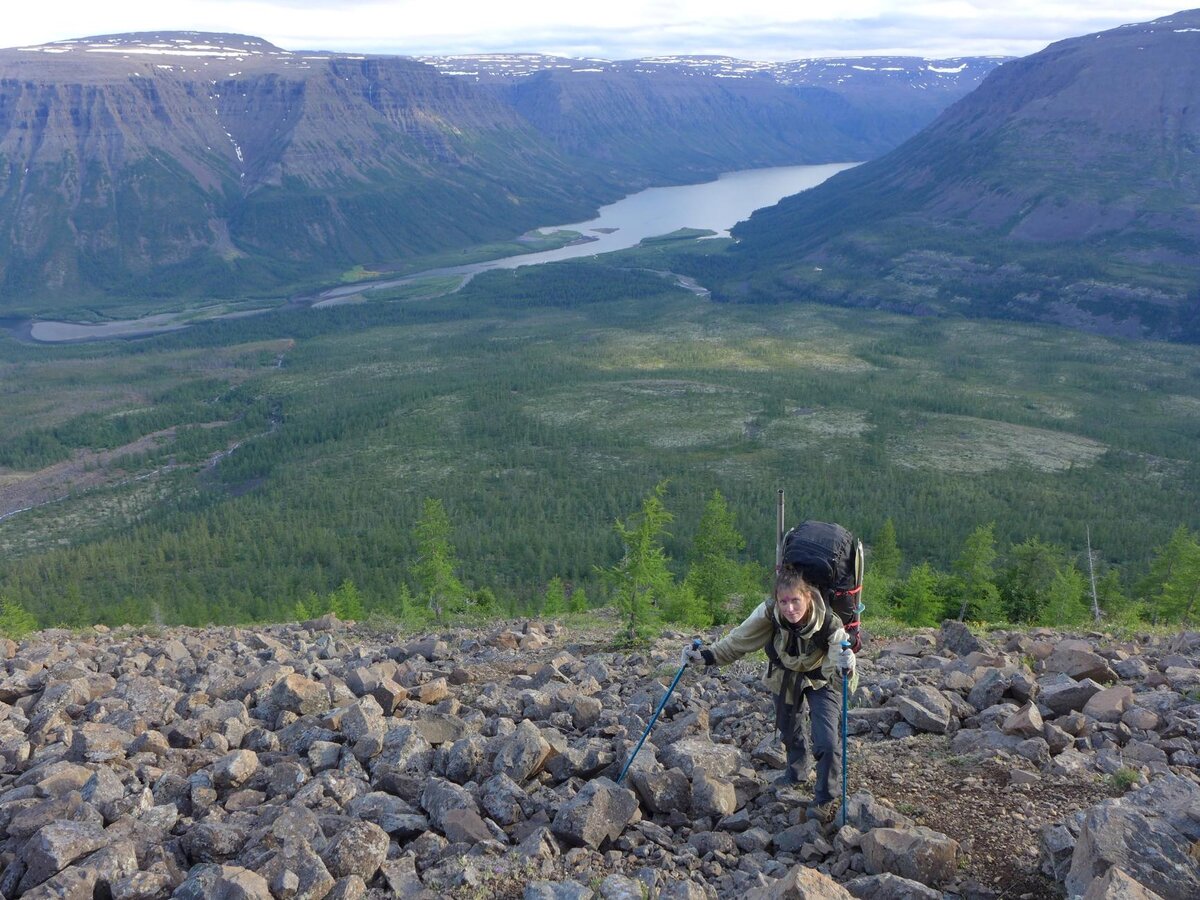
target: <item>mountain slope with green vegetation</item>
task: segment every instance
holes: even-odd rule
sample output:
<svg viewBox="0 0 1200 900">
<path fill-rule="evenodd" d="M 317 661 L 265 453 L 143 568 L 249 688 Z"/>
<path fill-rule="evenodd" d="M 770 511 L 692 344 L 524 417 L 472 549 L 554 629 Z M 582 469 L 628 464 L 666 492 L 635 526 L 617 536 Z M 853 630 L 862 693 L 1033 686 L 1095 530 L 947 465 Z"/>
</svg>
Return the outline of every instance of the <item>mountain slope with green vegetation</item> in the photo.
<svg viewBox="0 0 1200 900">
<path fill-rule="evenodd" d="M 793 516 L 840 520 L 875 544 L 889 519 L 906 562 L 946 570 L 975 530 L 989 523 L 1004 564 L 1028 551 L 1080 570 L 1086 531 L 1123 598 L 1139 597 L 1140 576 L 1179 527 L 1200 531 L 1200 358 L 1195 347 L 1125 341 L 1026 324 L 916 318 L 806 304 L 775 306 L 715 304 L 677 288 L 663 270 L 712 245 L 704 241 L 690 251 L 662 243 L 595 261 L 565 263 L 483 274 L 458 293 L 430 299 L 401 291 L 366 303 L 199 324 L 185 332 L 140 341 L 52 347 L 0 342 L 0 365 L 9 413 L 0 450 L 0 593 L 48 623 L 161 619 L 186 622 L 289 619 L 296 604 L 352 581 L 367 609 L 396 609 L 416 596 L 419 551 L 414 529 L 430 497 L 443 504 L 464 585 L 506 610 L 529 609 L 556 577 L 599 603 L 614 589 L 600 574 L 623 556 L 614 522 L 627 520 L 662 481 L 673 521 L 663 538 L 675 575 L 681 578 L 707 501 L 719 490 L 749 548 L 739 557 L 763 576 L 773 560 L 774 491 L 785 486 Z M 916 605 L 929 584 L 921 573 L 910 589 Z"/>
<path fill-rule="evenodd" d="M 1200 90 L 1200 9 L 1149 22 L 1059 42 L 1039 53 L 1001 66 L 932 125 L 894 151 L 755 215 L 735 231 L 741 242 L 722 290 L 733 299 L 820 299 L 843 304 L 933 314 L 988 316 L 1046 321 L 1112 335 L 1200 341 Z"/>
<path fill-rule="evenodd" d="M 599 206 L 647 185 L 703 180 L 737 168 L 862 159 L 895 145 L 912 120 L 946 106 L 978 73 L 939 84 L 891 82 L 846 99 L 833 87 L 799 89 L 766 78 L 732 82 L 717 74 L 592 72 L 533 79 L 510 91 L 439 73 L 435 67 L 403 57 L 291 52 L 243 35 L 166 32 L 103 36 L 0 51 L 0 315 L 55 314 L 94 320 L 120 309 L 159 310 L 197 299 L 234 300 L 304 292 L 358 270 L 389 271 L 420 257 L 520 235 L 534 227 L 589 219 Z M 893 110 L 884 127 L 871 122 L 876 108 Z"/>
<path fill-rule="evenodd" d="M 235 298 L 296 289 L 317 279 L 334 280 L 347 269 L 517 234 L 548 222 L 580 218 L 619 192 L 615 182 L 582 175 L 499 100 L 410 59 L 291 54 L 256 38 L 172 33 L 124 35 L 0 52 L 0 247 L 0 313 L 24 313 L 101 308 L 134 300 L 165 302 L 188 296 Z"/>
</svg>

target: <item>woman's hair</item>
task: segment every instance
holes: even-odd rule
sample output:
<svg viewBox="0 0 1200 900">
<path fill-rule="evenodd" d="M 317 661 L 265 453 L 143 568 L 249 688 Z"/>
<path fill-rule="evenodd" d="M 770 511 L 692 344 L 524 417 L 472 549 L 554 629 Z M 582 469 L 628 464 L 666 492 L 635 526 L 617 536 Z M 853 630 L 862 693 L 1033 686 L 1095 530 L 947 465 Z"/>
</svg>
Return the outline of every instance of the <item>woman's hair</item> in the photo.
<svg viewBox="0 0 1200 900">
<path fill-rule="evenodd" d="M 778 598 L 781 589 L 788 589 L 798 593 L 804 593 L 814 600 L 817 593 L 816 589 L 806 581 L 803 575 L 799 570 L 787 565 L 783 565 L 776 574 L 773 597 Z"/>
</svg>

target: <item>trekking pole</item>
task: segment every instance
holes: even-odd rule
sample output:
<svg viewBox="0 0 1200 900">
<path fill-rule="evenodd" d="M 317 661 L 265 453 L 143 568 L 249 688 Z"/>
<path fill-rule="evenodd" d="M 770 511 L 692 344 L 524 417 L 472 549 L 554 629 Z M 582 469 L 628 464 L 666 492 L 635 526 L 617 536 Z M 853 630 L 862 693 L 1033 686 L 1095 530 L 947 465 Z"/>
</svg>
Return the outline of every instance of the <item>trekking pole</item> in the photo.
<svg viewBox="0 0 1200 900">
<path fill-rule="evenodd" d="M 619 776 L 616 783 L 621 784 L 625 776 L 649 734 L 666 703 L 680 679 L 686 667 L 686 662 L 680 668 L 658 706 L 634 750 Z M 702 643 L 698 638 L 692 641 L 692 649 L 699 649 Z"/>
<path fill-rule="evenodd" d="M 780 571 L 782 563 L 783 540 L 785 525 L 785 495 L 783 489 L 779 489 L 777 496 L 777 528 L 776 557 L 775 561 L 776 573 Z"/>
<path fill-rule="evenodd" d="M 847 745 L 848 733 L 848 691 L 849 669 L 843 669 L 842 674 L 842 707 L 841 714 L 842 766 L 842 791 L 841 814 L 841 827 L 845 827 L 846 821 L 847 788 L 848 770 Z M 850 642 L 846 639 L 841 644 L 843 651 L 850 647 Z"/>
</svg>

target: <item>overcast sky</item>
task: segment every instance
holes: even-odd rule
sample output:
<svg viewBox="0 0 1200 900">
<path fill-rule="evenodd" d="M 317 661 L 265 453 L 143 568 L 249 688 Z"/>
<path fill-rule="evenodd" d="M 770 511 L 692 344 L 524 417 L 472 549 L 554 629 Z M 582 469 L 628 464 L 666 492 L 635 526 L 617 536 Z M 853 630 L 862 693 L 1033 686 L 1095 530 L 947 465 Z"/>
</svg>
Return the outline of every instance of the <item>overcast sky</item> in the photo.
<svg viewBox="0 0 1200 900">
<path fill-rule="evenodd" d="M 290 50 L 315 49 L 415 55 L 522 51 L 619 59 L 653 55 L 718 54 L 756 60 L 784 60 L 815 56 L 896 54 L 941 57 L 964 55 L 1027 55 L 1056 40 L 1168 15 L 1182 7 L 1161 3 L 1070 0 L 834 0 L 515 0 L 252 0 L 47 0 L 9 4 L 0 20 L 0 46 L 10 47 L 100 34 L 162 30 L 194 30 L 251 34 Z"/>
</svg>

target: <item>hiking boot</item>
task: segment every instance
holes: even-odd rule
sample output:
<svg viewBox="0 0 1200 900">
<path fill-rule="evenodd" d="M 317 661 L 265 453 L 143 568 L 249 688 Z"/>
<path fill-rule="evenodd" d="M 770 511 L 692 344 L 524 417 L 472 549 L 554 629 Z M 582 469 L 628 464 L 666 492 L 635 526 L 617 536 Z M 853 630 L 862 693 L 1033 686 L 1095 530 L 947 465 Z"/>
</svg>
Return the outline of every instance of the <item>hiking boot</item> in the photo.
<svg viewBox="0 0 1200 900">
<path fill-rule="evenodd" d="M 798 777 L 795 772 L 791 767 L 787 767 L 773 780 L 773 784 L 779 788 L 791 787 L 800 784 L 810 784 L 814 779 L 814 774 L 811 770 L 805 773 L 803 778 Z"/>
<path fill-rule="evenodd" d="M 815 821 L 823 825 L 827 825 L 833 822 L 837 815 L 839 808 L 839 800 L 833 799 L 823 804 L 811 803 L 806 807 L 806 821 Z"/>
</svg>

